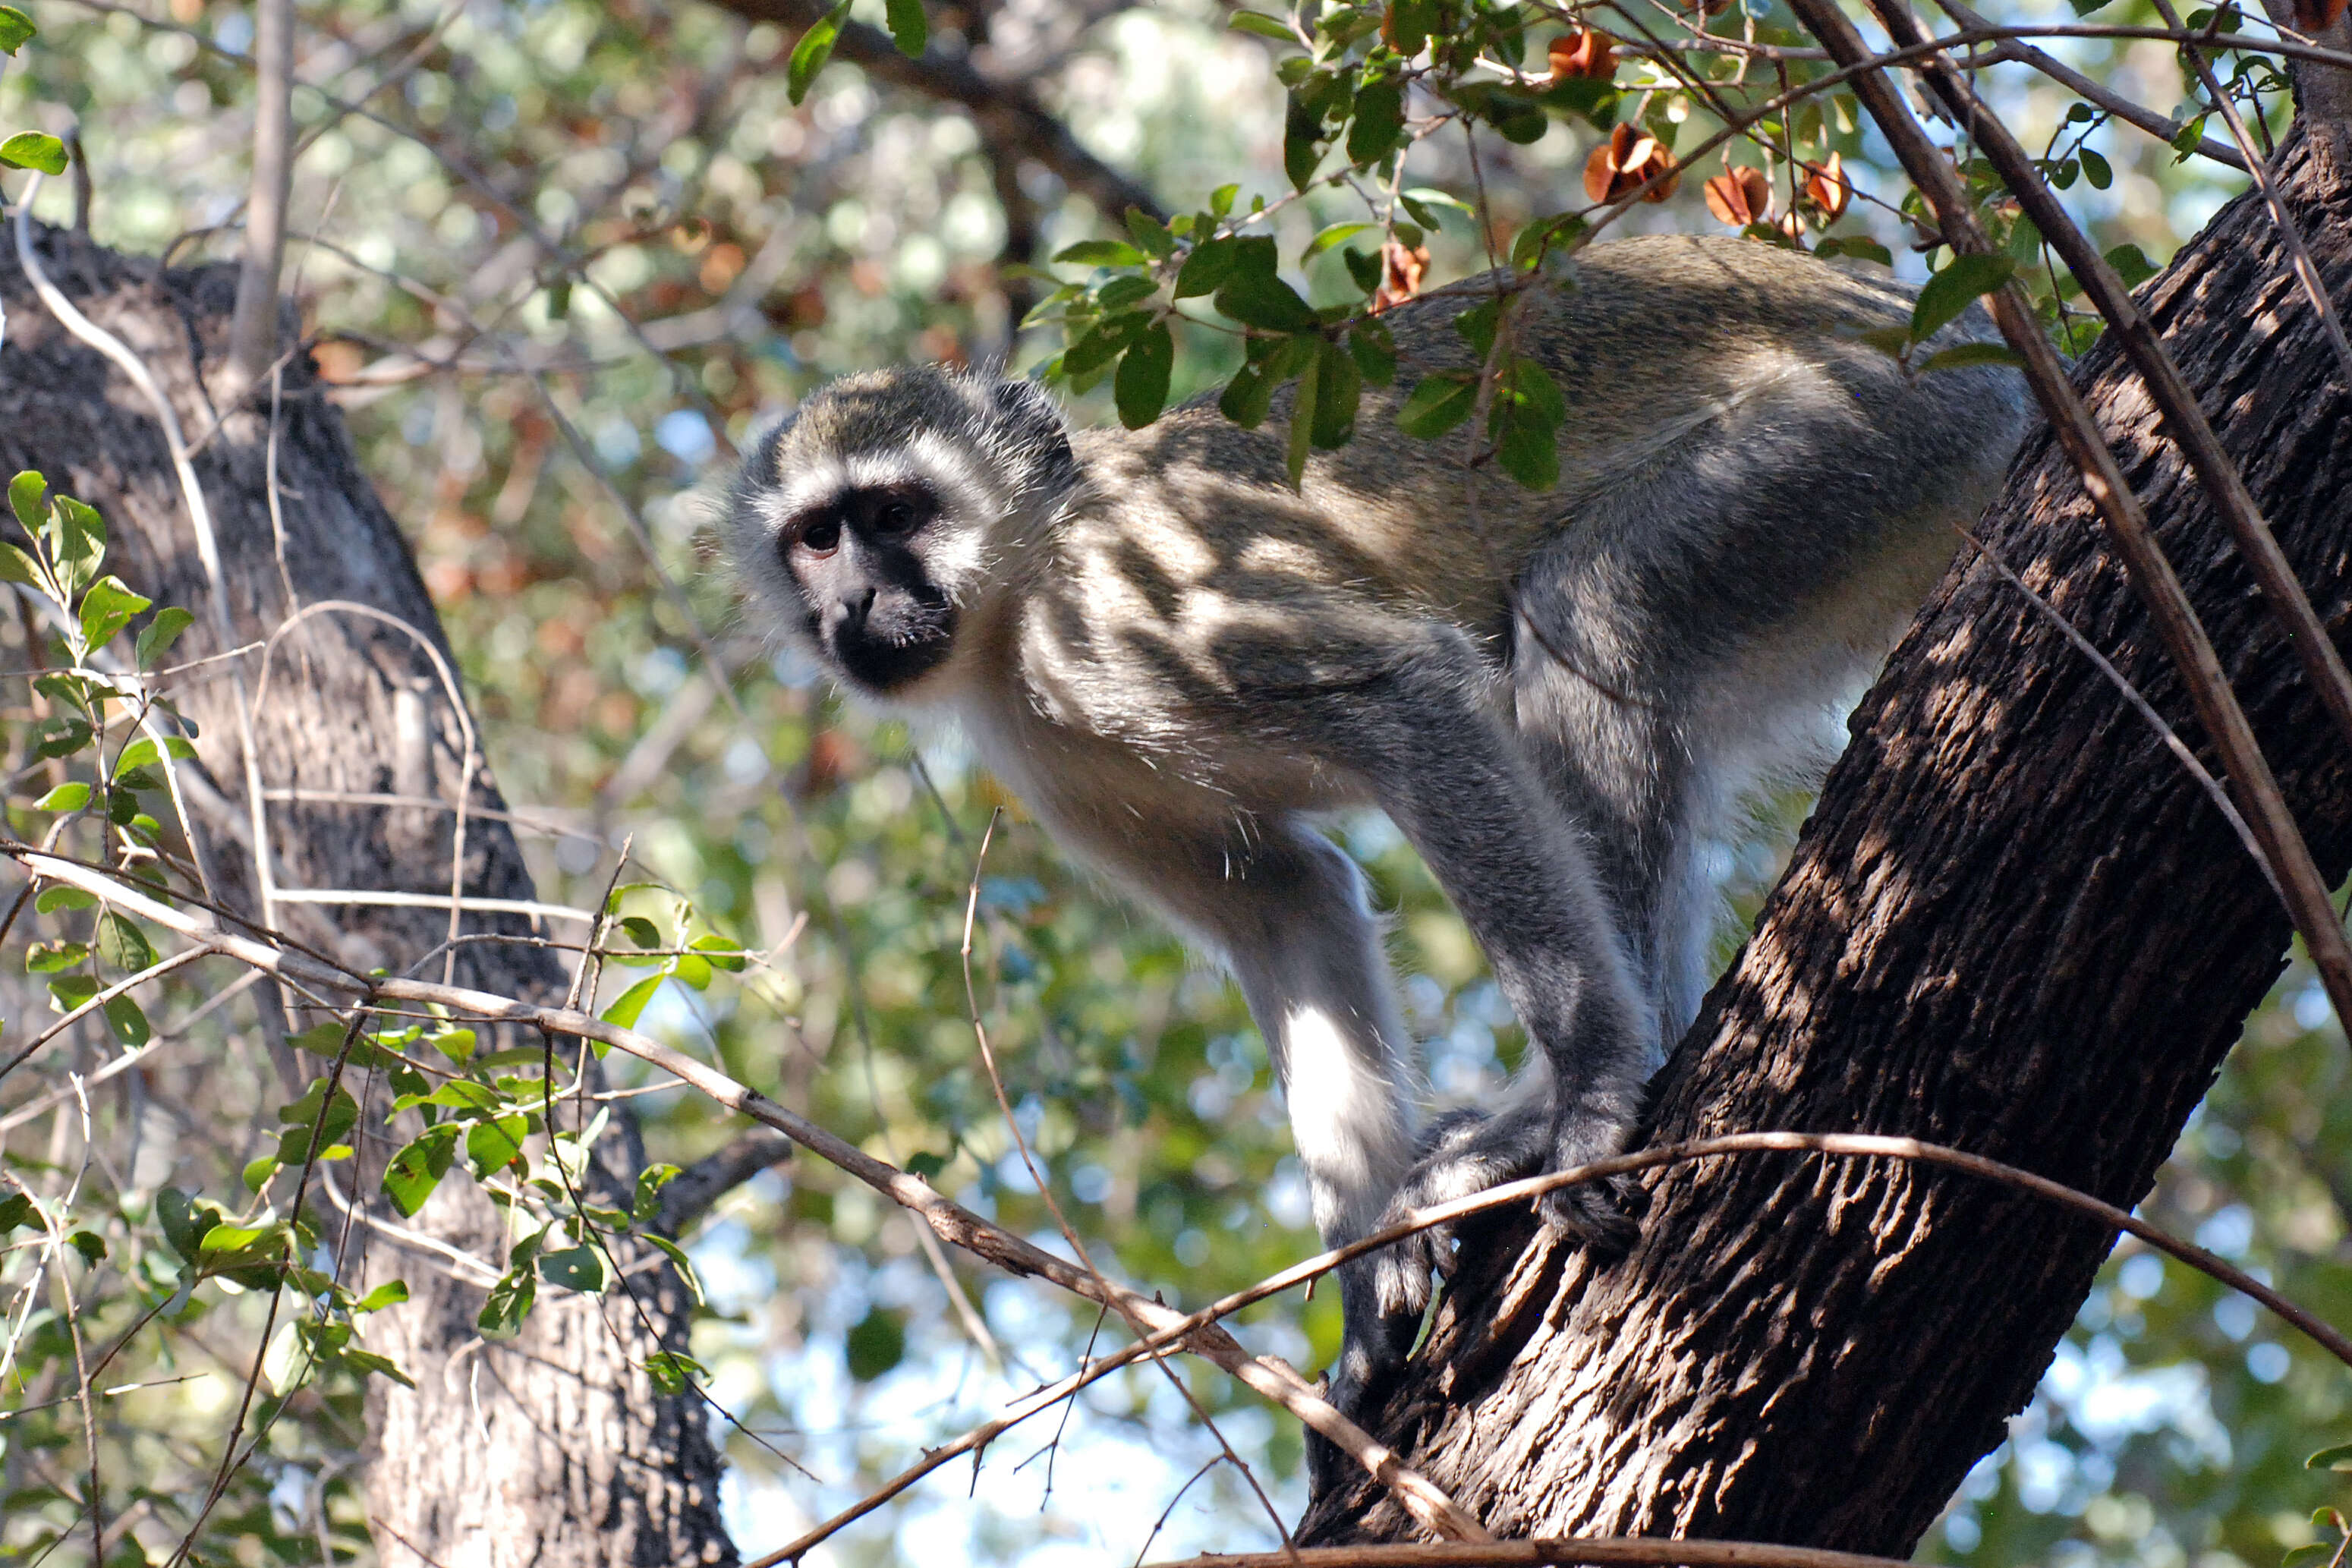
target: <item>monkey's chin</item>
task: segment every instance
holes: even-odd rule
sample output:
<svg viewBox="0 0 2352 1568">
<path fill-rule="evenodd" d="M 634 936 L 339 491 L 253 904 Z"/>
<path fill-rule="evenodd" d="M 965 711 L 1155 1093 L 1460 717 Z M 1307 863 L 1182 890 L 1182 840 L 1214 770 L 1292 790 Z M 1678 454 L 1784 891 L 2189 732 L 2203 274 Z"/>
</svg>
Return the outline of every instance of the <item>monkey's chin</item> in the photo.
<svg viewBox="0 0 2352 1568">
<path fill-rule="evenodd" d="M 891 642 L 877 637 L 852 636 L 835 637 L 831 652 L 840 673 L 856 686 L 880 698 L 902 698 L 911 694 L 911 689 L 947 662 L 953 647 L 952 627 L 943 627 L 903 642 Z"/>
</svg>

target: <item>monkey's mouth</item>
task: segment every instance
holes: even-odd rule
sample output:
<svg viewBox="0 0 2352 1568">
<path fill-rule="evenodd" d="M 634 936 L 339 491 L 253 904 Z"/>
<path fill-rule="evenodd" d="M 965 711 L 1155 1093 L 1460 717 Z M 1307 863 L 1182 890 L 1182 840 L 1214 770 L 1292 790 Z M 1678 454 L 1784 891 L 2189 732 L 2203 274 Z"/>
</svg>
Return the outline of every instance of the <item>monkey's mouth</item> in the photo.
<svg viewBox="0 0 2352 1568">
<path fill-rule="evenodd" d="M 842 673 L 854 682 L 880 694 L 894 694 L 944 664 L 952 648 L 956 626 L 956 609 L 943 595 L 885 595 L 861 613 L 842 614 L 830 630 L 831 651 Z"/>
</svg>

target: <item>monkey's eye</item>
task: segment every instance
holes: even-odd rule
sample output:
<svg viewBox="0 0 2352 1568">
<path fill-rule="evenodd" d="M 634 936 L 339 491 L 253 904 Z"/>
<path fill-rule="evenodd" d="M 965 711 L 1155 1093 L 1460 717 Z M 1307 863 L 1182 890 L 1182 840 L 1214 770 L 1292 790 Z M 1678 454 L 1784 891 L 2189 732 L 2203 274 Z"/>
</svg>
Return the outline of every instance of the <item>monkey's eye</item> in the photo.
<svg viewBox="0 0 2352 1568">
<path fill-rule="evenodd" d="M 801 530 L 798 543 L 812 554 L 820 558 L 829 556 L 838 549 L 841 540 L 842 525 L 836 517 L 824 516 L 809 522 Z"/>
<path fill-rule="evenodd" d="M 909 531 L 918 522 L 918 515 L 914 507 L 905 500 L 892 500 L 883 505 L 875 516 L 875 526 L 877 531 L 887 535 L 901 534 Z"/>
</svg>

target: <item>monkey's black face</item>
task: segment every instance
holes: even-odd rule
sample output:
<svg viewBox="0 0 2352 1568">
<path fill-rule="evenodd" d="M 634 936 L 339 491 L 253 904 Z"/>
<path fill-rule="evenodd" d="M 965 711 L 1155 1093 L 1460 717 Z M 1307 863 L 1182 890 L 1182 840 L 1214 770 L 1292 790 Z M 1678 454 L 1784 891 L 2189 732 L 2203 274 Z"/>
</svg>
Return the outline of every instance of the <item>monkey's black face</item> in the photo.
<svg viewBox="0 0 2352 1568">
<path fill-rule="evenodd" d="M 957 618 L 954 605 L 934 580 L 923 556 L 928 535 L 940 510 L 937 497 L 925 485 L 908 483 L 847 489 L 791 519 L 777 536 L 784 565 L 801 589 L 807 631 L 840 673 L 859 685 L 886 695 L 909 685 L 942 664 L 952 647 Z"/>
</svg>

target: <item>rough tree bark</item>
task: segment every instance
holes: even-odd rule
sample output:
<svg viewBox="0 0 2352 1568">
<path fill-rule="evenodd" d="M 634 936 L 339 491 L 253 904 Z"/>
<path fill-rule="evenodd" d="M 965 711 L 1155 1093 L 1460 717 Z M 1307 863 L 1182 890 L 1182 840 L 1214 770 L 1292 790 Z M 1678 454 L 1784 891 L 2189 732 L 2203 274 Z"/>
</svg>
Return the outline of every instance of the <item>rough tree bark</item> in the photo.
<svg viewBox="0 0 2352 1568">
<path fill-rule="evenodd" d="M 518 1339 L 488 1344 L 474 1331 L 483 1288 L 431 1257 L 370 1237 L 368 1283 L 404 1277 L 413 1300 L 370 1320 L 373 1343 L 416 1379 L 415 1393 L 375 1381 L 365 1496 L 383 1560 L 463 1567 L 731 1563 L 737 1557 L 718 1517 L 719 1461 L 698 1399 L 657 1395 L 640 1363 L 657 1349 L 684 1350 L 690 1301 L 671 1271 L 641 1244 L 613 1238 L 634 1290 L 601 1300 L 547 1289 Z M 236 278 L 229 267 L 165 271 L 50 230 L 38 239 L 45 269 L 89 316 L 139 352 L 174 400 L 217 531 L 236 645 L 263 640 L 299 606 L 335 598 L 373 605 L 417 629 L 455 665 L 406 544 L 357 465 L 342 424 L 303 354 L 284 368 L 275 457 L 283 542 L 272 528 L 268 381 L 218 423 L 202 382 L 222 363 Z M 71 338 L 36 299 L 9 247 L 0 246 L 0 292 L 8 329 L 0 354 L 0 474 L 29 468 L 100 508 L 110 526 L 113 569 L 143 593 L 196 613 L 174 659 L 221 653 L 207 609 L 209 589 L 160 428 L 148 405 L 94 351 Z M 473 811 L 504 809 L 485 765 L 466 780 L 460 723 L 429 659 L 398 629 L 345 612 L 315 615 L 280 642 L 254 731 L 264 788 L 455 800 L 467 787 Z M 268 834 L 280 887 L 447 893 L 455 815 L 440 808 L 272 801 Z M 198 825 L 232 903 L 255 905 L 236 701 L 224 665 L 173 693 L 200 727 L 203 770 L 215 783 Z M 410 965 L 446 934 L 446 910 L 291 904 L 279 914 L 293 933 L 359 967 Z M 500 1216 L 471 1183 L 449 1181 L 409 1226 L 502 1268 Z M 565 975 L 546 951 L 488 944 L 463 949 L 457 983 L 519 996 L 561 999 Z M 465 890 L 472 896 L 530 900 L 533 887 L 507 824 L 473 816 L 467 827 Z M 597 1153 L 606 1204 L 626 1194 L 644 1159 L 625 1100 Z M 386 1148 L 377 1142 L 343 1177 L 372 1194 Z M 244 655 L 247 691 L 259 688 L 258 658 Z"/>
<path fill-rule="evenodd" d="M 1853 721 L 1854 743 L 1833 773 L 1758 931 L 1654 1087 L 1654 1142 L 1760 1128 L 1912 1134 L 2014 1163 L 2128 1206 L 2143 1195 L 2250 1010 L 2280 971 L 2289 931 L 2279 903 L 2217 810 L 2109 683 L 1991 568 L 1963 553 Z M 1899 1163 L 1775 1155 L 1689 1164 L 1655 1176 L 1641 1243 L 1614 1268 L 1560 1255 L 1514 1218 L 1474 1237 L 1428 1345 L 1371 1428 L 1503 1534 L 1685 1533 L 1906 1553 L 2032 1389 L 2111 1244 L 2099 1227 L 1971 1178 Z M 2352 610 L 2352 399 L 2258 196 L 2239 199 L 2140 292 L 2339 642 Z M 2075 375 L 2210 630 L 2324 871 L 2337 880 L 2352 858 L 2352 770 L 2221 528 L 2168 445 L 2137 384 L 2103 344 Z M 2193 744 L 2191 711 L 2071 471 L 2044 432 L 2030 442 L 1979 536 L 2104 651 Z M 2352 302 L 2352 201 L 2296 134 L 2281 153 L 2282 182 L 2336 300 Z M 1320 1500 L 1301 1541 L 1395 1540 L 1410 1533 L 1393 1504 L 1358 1489 Z"/>
</svg>

